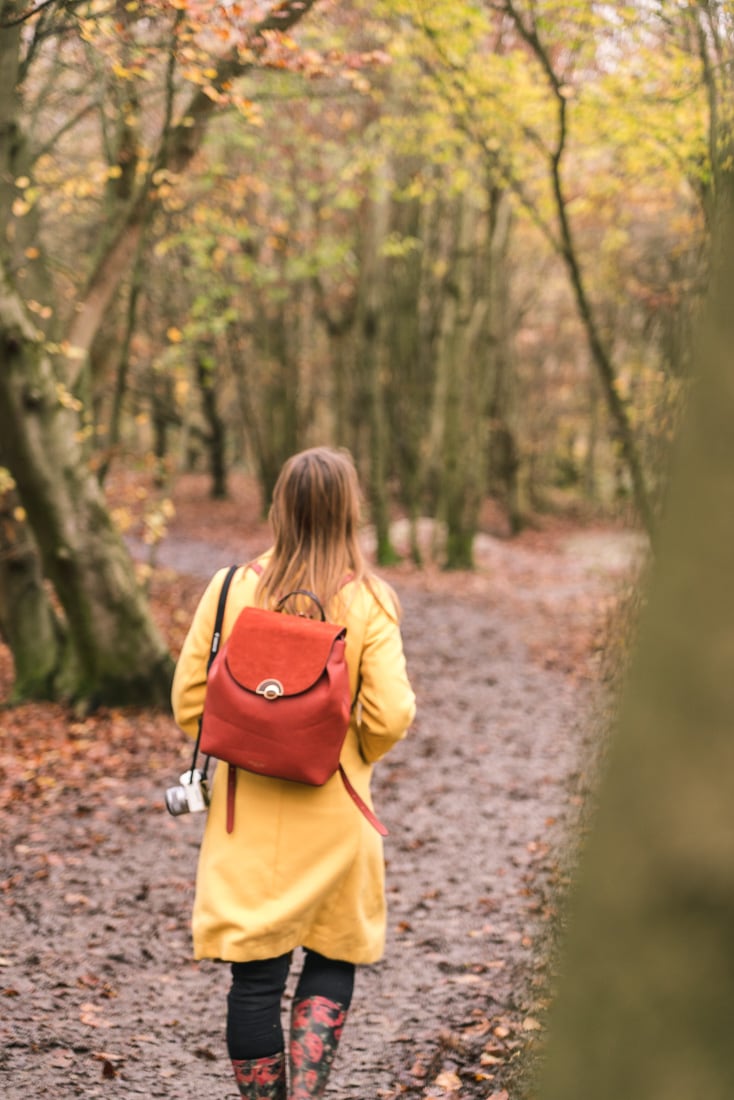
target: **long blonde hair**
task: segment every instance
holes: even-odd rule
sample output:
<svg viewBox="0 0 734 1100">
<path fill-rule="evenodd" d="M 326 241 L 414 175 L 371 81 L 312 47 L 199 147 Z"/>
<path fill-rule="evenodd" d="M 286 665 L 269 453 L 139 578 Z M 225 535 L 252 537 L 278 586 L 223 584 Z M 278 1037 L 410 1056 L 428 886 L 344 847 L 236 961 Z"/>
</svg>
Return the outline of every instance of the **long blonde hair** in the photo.
<svg viewBox="0 0 734 1100">
<path fill-rule="evenodd" d="M 332 606 L 331 616 L 339 618 L 334 599 L 347 580 L 370 584 L 370 575 L 358 538 L 361 499 L 357 473 L 351 456 L 346 450 L 316 447 L 297 453 L 285 462 L 275 486 L 269 516 L 274 538 L 273 550 L 257 584 L 256 599 L 260 606 L 274 606 L 282 596 L 299 588 L 309 589 L 317 595 L 325 608 Z M 396 596 L 394 614 L 399 615 Z M 304 612 L 312 610 L 303 605 Z"/>
</svg>

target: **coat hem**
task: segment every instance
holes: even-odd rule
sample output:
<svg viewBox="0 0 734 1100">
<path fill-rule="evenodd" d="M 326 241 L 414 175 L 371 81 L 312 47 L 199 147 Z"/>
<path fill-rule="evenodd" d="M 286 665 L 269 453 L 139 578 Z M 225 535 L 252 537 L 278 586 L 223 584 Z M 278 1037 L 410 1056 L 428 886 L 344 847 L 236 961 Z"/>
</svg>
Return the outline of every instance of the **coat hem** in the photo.
<svg viewBox="0 0 734 1100">
<path fill-rule="evenodd" d="M 194 960 L 210 960 L 224 962 L 245 962 L 275 958 L 301 947 L 315 951 L 329 958 L 358 965 L 370 965 L 378 962 L 384 957 L 384 945 L 357 951 L 352 950 L 339 952 L 333 941 L 307 935 L 304 939 L 279 941 L 274 944 L 271 940 L 266 944 L 245 944 L 237 948 L 207 941 L 194 944 Z"/>
</svg>

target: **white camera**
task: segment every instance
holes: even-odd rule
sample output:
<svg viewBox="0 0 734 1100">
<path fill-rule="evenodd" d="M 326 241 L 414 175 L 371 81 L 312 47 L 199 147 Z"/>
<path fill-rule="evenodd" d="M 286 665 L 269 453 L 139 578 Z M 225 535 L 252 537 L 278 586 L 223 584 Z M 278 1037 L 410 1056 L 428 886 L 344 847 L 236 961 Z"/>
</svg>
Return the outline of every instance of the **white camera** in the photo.
<svg viewBox="0 0 734 1100">
<path fill-rule="evenodd" d="M 204 811 L 209 805 L 209 794 L 207 782 L 200 770 L 191 768 L 180 776 L 180 785 L 168 788 L 165 793 L 165 804 L 170 814 L 177 816 L 190 812 L 192 813 Z"/>
</svg>

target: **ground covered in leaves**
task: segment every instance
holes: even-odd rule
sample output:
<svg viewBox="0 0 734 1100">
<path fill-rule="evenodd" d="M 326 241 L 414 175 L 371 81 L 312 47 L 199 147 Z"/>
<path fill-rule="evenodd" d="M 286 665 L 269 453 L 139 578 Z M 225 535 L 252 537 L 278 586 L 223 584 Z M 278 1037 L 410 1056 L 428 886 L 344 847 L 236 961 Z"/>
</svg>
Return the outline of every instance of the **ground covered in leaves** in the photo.
<svg viewBox="0 0 734 1100">
<path fill-rule="evenodd" d="M 555 521 L 510 541 L 487 532 L 478 539 L 478 569 L 472 574 L 444 574 L 432 567 L 397 566 L 388 573 L 403 601 L 405 645 L 420 707 L 411 736 L 377 768 L 375 803 L 391 834 L 386 844 L 390 919 L 385 961 L 360 971 L 352 1009 L 327 1096 L 347 1100 L 454 1097 L 460 1100 L 518 1100 L 522 1090 L 516 1069 L 541 1034 L 546 1003 L 549 942 L 569 847 L 589 785 L 607 624 L 640 548 L 631 532 Z M 235 1096 L 222 1032 L 228 970 L 219 964 L 191 962 L 188 926 L 201 817 L 169 818 L 161 797 L 188 763 L 188 746 L 167 715 L 121 708 L 79 718 L 57 705 L 33 704 L 0 712 L 0 811 L 4 828 L 0 868 L 0 1092 L 3 1097 L 160 1097 L 217 1100 Z M 154 612 L 176 653 L 203 585 L 214 569 L 257 553 L 268 541 L 248 484 L 236 482 L 229 502 L 209 502 L 203 481 L 190 477 L 176 491 L 176 515 L 163 542 L 151 549 L 150 499 L 134 480 L 116 485 L 116 499 L 132 550 L 148 572 Z M 12 674 L 8 654 L 0 650 L 0 685 L 6 698 Z"/>
</svg>

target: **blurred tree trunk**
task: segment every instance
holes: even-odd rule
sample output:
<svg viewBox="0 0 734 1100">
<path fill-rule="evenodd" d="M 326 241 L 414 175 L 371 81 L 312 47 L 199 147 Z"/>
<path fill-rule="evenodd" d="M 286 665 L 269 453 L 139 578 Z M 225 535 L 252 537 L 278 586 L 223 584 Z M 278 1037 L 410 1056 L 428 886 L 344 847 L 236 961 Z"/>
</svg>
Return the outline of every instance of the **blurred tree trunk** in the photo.
<svg viewBox="0 0 734 1100">
<path fill-rule="evenodd" d="M 487 209 L 481 211 L 466 193 L 457 197 L 454 219 L 454 237 L 442 313 L 437 372 L 437 414 L 440 426 L 440 450 L 436 460 L 440 472 L 438 514 L 446 526 L 446 569 L 468 569 L 473 567 L 473 544 L 487 483 L 487 460 L 490 424 L 489 411 L 493 365 L 493 350 L 491 346 L 493 295 L 495 288 L 495 239 L 500 223 L 495 210 L 498 194 L 489 191 Z"/>
<path fill-rule="evenodd" d="M 489 406 L 489 451 L 488 474 L 489 488 L 497 493 L 506 513 L 511 533 L 517 535 L 523 523 L 519 486 L 519 470 L 520 460 L 515 427 L 517 415 L 515 394 L 516 386 L 515 368 L 511 347 L 510 271 L 509 254 L 512 224 L 512 210 L 509 193 L 489 180 L 487 191 L 489 208 L 488 291 L 491 312 L 489 338 L 492 356 Z"/>
<path fill-rule="evenodd" d="M 391 182 L 387 168 L 380 168 L 375 183 L 375 197 L 364 207 L 358 306 L 356 369 L 358 382 L 355 396 L 364 400 L 364 407 L 356 407 L 368 429 L 367 486 L 371 517 L 375 529 L 377 562 L 384 565 L 398 560 L 390 537 L 390 503 L 388 477 L 390 466 L 388 447 L 388 424 L 385 406 L 386 349 L 385 316 L 388 305 L 385 295 L 385 264 L 384 249 L 389 227 Z"/>
<path fill-rule="evenodd" d="M 598 813 L 583 853 L 559 995 L 552 1016 L 547 1057 L 538 1100 L 619 1100 L 620 1096 L 659 1100 L 688 1100 L 693 1094 L 712 1100 L 729 1100 L 734 1093 L 734 1053 L 730 1029 L 734 995 L 734 820 L 731 785 L 734 768 L 734 576 L 731 569 L 734 538 L 734 379 L 731 368 L 734 322 L 730 299 L 734 270 L 734 225 L 730 208 L 718 238 L 729 250 L 720 268 L 696 356 L 697 374 L 676 455 L 649 598 L 599 797 Z"/>
<path fill-rule="evenodd" d="M 390 419 L 393 457 L 401 502 L 409 522 L 410 556 L 419 565 L 422 557 L 417 524 L 425 503 L 423 447 L 433 387 L 433 361 L 430 344 L 425 340 L 423 299 L 426 293 L 433 256 L 431 251 L 432 221 L 435 217 L 437 203 L 427 204 L 418 196 L 393 201 L 391 212 L 391 236 L 396 241 L 396 254 L 386 262 L 386 296 L 390 307 L 385 316 L 388 350 L 387 405 Z M 413 174 L 421 167 L 412 161 L 401 165 L 401 187 L 408 187 Z"/>
<path fill-rule="evenodd" d="M 143 284 L 143 249 L 139 248 L 133 267 L 125 315 L 123 338 L 118 356 L 112 397 L 110 405 L 106 444 L 98 475 L 101 485 L 105 482 L 111 464 L 119 449 L 122 436 L 122 421 L 124 404 L 127 393 L 130 368 L 130 351 L 137 321 L 138 307 Z"/>
<path fill-rule="evenodd" d="M 300 448 L 301 432 L 298 404 L 300 388 L 299 363 L 286 346 L 282 330 L 286 321 L 281 310 L 271 317 L 265 316 L 266 305 L 262 302 L 258 308 L 259 318 L 253 330 L 241 323 L 233 322 L 227 328 L 224 344 L 230 370 L 234 379 L 240 415 L 244 425 L 246 438 L 254 461 L 261 493 L 263 512 L 267 513 L 276 481 L 284 461 Z"/>
<path fill-rule="evenodd" d="M 195 374 L 201 400 L 202 410 L 207 429 L 204 436 L 208 455 L 208 462 L 211 479 L 210 496 L 216 500 L 226 499 L 228 495 L 226 458 L 225 453 L 225 427 L 217 406 L 217 372 L 215 354 L 212 349 L 201 345 L 195 349 Z"/>
</svg>

